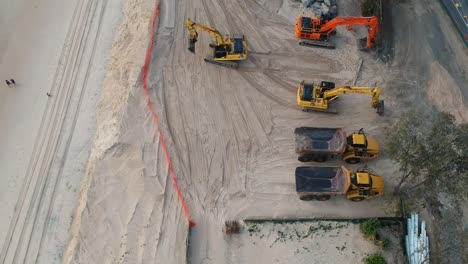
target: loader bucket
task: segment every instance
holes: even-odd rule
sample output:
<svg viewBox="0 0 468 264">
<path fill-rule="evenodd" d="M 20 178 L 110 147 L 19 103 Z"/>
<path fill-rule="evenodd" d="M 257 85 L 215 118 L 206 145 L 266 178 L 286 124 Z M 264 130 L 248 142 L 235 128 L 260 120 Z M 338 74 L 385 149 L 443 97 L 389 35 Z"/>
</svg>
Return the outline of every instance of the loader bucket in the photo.
<svg viewBox="0 0 468 264">
<path fill-rule="evenodd" d="M 195 53 L 195 46 L 196 40 L 192 40 L 190 39 L 189 38 L 188 49 L 190 52 Z"/>
</svg>

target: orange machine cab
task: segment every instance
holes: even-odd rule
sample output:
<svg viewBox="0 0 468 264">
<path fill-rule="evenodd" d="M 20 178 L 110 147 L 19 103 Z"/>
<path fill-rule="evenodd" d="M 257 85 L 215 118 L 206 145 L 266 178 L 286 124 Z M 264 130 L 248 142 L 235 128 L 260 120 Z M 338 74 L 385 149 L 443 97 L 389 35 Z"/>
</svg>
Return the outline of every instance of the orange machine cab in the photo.
<svg viewBox="0 0 468 264">
<path fill-rule="evenodd" d="M 309 17 L 305 17 L 299 16 L 296 23 L 295 32 L 296 37 L 302 39 L 317 39 L 326 38 L 326 34 L 314 33 L 319 31 L 321 26 L 320 19 L 312 19 Z"/>
</svg>

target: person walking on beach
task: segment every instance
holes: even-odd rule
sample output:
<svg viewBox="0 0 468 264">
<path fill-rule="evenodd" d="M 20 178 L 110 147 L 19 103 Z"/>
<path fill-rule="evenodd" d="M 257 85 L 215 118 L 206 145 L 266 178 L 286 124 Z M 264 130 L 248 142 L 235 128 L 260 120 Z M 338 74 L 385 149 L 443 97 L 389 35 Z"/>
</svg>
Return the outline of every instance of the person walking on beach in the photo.
<svg viewBox="0 0 468 264">
<path fill-rule="evenodd" d="M 9 80 L 5 80 L 6 84 L 10 87 L 15 87 L 16 85 L 15 81 L 13 80 L 15 79 L 11 79 Z"/>
</svg>

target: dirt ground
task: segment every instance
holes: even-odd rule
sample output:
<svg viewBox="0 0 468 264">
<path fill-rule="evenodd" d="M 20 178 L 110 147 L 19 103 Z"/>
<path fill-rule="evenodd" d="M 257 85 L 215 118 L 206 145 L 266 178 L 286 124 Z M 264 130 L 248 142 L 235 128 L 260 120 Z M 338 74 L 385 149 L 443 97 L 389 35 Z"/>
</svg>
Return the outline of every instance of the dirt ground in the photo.
<svg viewBox="0 0 468 264">
<path fill-rule="evenodd" d="M 382 143 L 387 125 L 396 119 L 406 106 L 414 103 L 445 102 L 437 92 L 441 84 L 452 78 L 453 89 L 444 92 L 444 96 L 466 95 L 463 73 L 466 68 L 466 54 L 456 42 L 456 35 L 449 30 L 438 36 L 433 28 L 451 28 L 447 20 L 433 22 L 433 12 L 440 16 L 437 4 L 430 1 L 398 1 L 390 10 L 402 17 L 391 21 L 395 44 L 389 50 L 385 60 L 372 53 L 358 52 L 354 32 L 339 29 L 336 36 L 337 50 L 325 50 L 298 46 L 293 33 L 294 20 L 303 12 L 298 2 L 277 0 L 270 1 L 179 0 L 162 2 L 155 47 L 149 77 L 152 99 L 160 118 L 160 127 L 166 138 L 178 179 L 192 216 L 197 225 L 192 231 L 190 263 L 226 263 L 232 256 L 226 254 L 235 244 L 225 239 L 220 229 L 226 219 L 243 219 L 251 217 L 326 217 L 347 218 L 391 215 L 389 196 L 360 203 L 352 203 L 339 196 L 325 202 L 305 202 L 298 199 L 294 187 L 294 168 L 301 165 L 294 152 L 294 127 L 305 126 L 344 127 L 349 132 L 362 128 Z M 146 1 L 128 1 L 128 12 L 117 42 L 115 54 L 127 54 L 123 61 L 117 56 L 118 65 L 110 74 L 104 88 L 95 146 L 81 198 L 65 263 L 140 263 L 157 262 L 184 263 L 188 227 L 168 175 L 168 171 L 155 130 L 147 110 L 141 86 L 141 72 L 130 67 L 142 62 L 147 22 L 151 4 Z M 382 87 L 386 108 L 386 117 L 380 117 L 371 109 L 369 96 L 343 95 L 335 104 L 340 114 L 304 113 L 295 105 L 295 91 L 301 80 L 313 81 L 328 80 L 343 86 L 353 81 L 360 59 L 365 60 L 357 84 Z M 195 56 L 187 51 L 187 35 L 184 24 L 187 18 L 214 26 L 223 33 L 244 33 L 249 43 L 250 56 L 237 71 L 207 64 L 202 59 L 210 54 L 208 36 L 200 34 Z M 386 156 L 383 149 L 383 156 L 367 164 L 385 178 L 387 194 L 396 180 L 397 168 Z M 358 1 L 338 1 L 340 16 L 359 15 Z M 466 118 L 464 98 L 450 98 L 457 108 L 445 105 L 447 111 L 459 111 L 459 120 Z M 431 99 L 427 87 L 433 75 Z M 340 165 L 339 160 L 327 164 Z"/>
<path fill-rule="evenodd" d="M 392 33 L 391 37 L 393 45 L 387 51 L 387 56 L 392 58 L 388 63 L 388 68 L 385 72 L 387 95 L 400 100 L 399 106 L 395 116 L 411 107 L 417 107 L 426 111 L 432 111 L 431 106 L 435 106 L 440 110 L 450 112 L 459 123 L 466 123 L 468 112 L 468 51 L 459 37 L 450 21 L 438 1 L 410 1 L 388 1 L 387 17 L 392 17 L 382 26 Z M 431 252 L 440 252 L 432 255 L 431 261 L 438 263 L 463 263 L 463 254 L 467 255 L 466 248 L 463 247 L 463 237 L 468 221 L 468 216 L 462 212 L 468 207 L 466 203 L 457 206 L 453 203 L 441 201 L 442 206 L 426 213 L 429 224 L 428 229 L 431 236 Z"/>
<path fill-rule="evenodd" d="M 360 263 L 364 257 L 374 254 L 383 254 L 382 248 L 372 241 L 363 237 L 358 224 L 347 222 L 323 221 L 306 221 L 304 222 L 276 223 L 270 222 L 247 222 L 241 233 L 228 236 L 224 239 L 231 245 L 225 254 L 227 259 L 225 263 L 250 263 L 253 259 L 257 263 L 298 263 Z M 402 263 L 403 256 L 398 241 L 398 237 L 393 237 L 398 243 L 385 252 L 388 263 Z"/>
</svg>

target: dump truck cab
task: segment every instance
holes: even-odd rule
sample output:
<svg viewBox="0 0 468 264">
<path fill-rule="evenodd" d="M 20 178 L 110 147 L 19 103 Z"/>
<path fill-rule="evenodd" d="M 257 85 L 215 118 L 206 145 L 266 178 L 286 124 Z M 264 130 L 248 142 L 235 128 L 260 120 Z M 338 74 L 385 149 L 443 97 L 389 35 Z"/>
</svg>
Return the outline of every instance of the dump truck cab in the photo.
<svg viewBox="0 0 468 264">
<path fill-rule="evenodd" d="M 350 171 L 350 186 L 346 195 L 347 199 L 358 202 L 366 199 L 371 199 L 383 195 L 384 191 L 384 182 L 382 177 L 376 175 L 369 170 L 359 170 L 355 171 Z"/>
<path fill-rule="evenodd" d="M 346 140 L 347 144 L 346 149 L 343 155 L 343 160 L 350 164 L 354 164 L 358 163 L 362 161 L 366 161 L 377 158 L 379 154 L 379 145 L 377 141 L 373 139 L 367 137 L 362 128 L 356 133 L 354 133 L 348 136 Z"/>
</svg>

